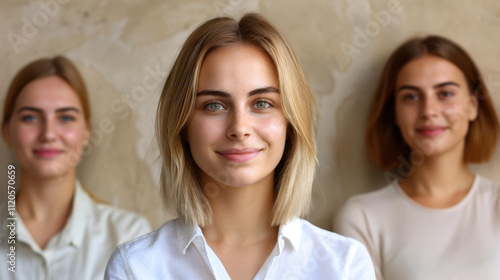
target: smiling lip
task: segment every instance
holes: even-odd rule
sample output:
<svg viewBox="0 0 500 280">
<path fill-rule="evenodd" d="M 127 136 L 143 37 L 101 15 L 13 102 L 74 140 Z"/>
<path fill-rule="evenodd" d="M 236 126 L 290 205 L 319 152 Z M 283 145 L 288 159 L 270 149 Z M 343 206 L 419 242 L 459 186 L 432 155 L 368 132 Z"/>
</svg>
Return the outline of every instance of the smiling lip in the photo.
<svg viewBox="0 0 500 280">
<path fill-rule="evenodd" d="M 43 158 L 53 158 L 59 156 L 62 152 L 62 150 L 56 149 L 37 149 L 33 151 L 36 156 Z"/>
<path fill-rule="evenodd" d="M 441 134 L 445 131 L 445 129 L 444 127 L 434 126 L 425 126 L 418 129 L 417 130 L 418 133 L 424 136 L 431 137 L 437 136 Z"/>
<path fill-rule="evenodd" d="M 249 161 L 257 156 L 261 150 L 262 149 L 250 148 L 247 148 L 243 149 L 230 149 L 216 152 L 219 154 L 227 160 L 238 163 L 241 163 Z"/>
</svg>

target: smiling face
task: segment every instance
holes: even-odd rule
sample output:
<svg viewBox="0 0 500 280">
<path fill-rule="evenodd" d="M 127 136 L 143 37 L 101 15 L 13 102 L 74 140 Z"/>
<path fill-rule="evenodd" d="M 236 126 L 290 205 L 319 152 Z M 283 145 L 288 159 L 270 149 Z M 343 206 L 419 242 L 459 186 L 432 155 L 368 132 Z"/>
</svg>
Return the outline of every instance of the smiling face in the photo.
<svg viewBox="0 0 500 280">
<path fill-rule="evenodd" d="M 474 120 L 477 116 L 477 99 L 470 92 L 464 76 L 460 69 L 450 62 L 436 56 L 427 55 L 409 62 L 401 69 L 397 76 L 395 92 L 395 108 L 396 122 L 405 141 L 413 151 L 420 150 L 427 156 L 437 156 L 450 151 L 463 153 L 465 141 L 469 126 L 469 122 Z"/>
<path fill-rule="evenodd" d="M 44 178 L 63 176 L 71 172 L 74 173 L 81 156 L 82 150 L 87 141 L 88 130 L 81 103 L 75 91 L 63 80 L 56 75 L 30 81 L 21 91 L 16 100 L 12 116 L 3 129 L 7 141 L 12 148 L 22 168 L 23 172 L 35 177 Z"/>
<path fill-rule="evenodd" d="M 281 108 L 281 96 L 276 68 L 268 54 L 253 45 L 244 44 L 220 48 L 208 54 L 204 59 L 199 76 L 198 89 L 195 106 L 186 128 L 187 136 L 192 156 L 199 169 L 202 187 L 210 182 L 231 186 L 245 186 L 262 182 L 273 183 L 274 171 L 283 156 L 288 122 Z"/>
</svg>

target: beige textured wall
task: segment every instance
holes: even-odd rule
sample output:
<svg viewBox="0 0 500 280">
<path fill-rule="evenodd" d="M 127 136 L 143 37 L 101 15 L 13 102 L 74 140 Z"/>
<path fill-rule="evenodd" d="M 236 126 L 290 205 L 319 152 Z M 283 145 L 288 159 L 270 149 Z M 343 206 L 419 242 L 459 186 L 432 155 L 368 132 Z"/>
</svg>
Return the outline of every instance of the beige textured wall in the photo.
<svg viewBox="0 0 500 280">
<path fill-rule="evenodd" d="M 40 57 L 64 54 L 76 62 L 89 87 L 93 112 L 91 145 L 78 170 L 79 177 L 84 185 L 99 197 L 111 203 L 146 215 L 155 228 L 172 216 L 163 211 L 158 195 L 158 167 L 156 146 L 153 140 L 155 107 L 163 81 L 183 41 L 194 28 L 206 19 L 223 14 L 238 16 L 249 11 L 257 11 L 268 17 L 284 32 L 295 48 L 310 84 L 321 101 L 321 116 L 319 142 L 319 170 L 313 198 L 314 206 L 309 219 L 319 226 L 330 229 L 334 212 L 349 195 L 379 188 L 385 184 L 384 175 L 365 156 L 363 138 L 368 108 L 378 76 L 385 61 L 397 45 L 411 36 L 435 33 L 452 38 L 470 52 L 482 71 L 492 93 L 496 109 L 500 113 L 500 0 L 437 1 L 433 0 L 360 0 L 356 1 L 340 0 L 287 1 L 199 0 L 138 1 L 106 0 L 54 0 L 32 1 L 8 0 L 0 2 L 0 99 L 4 98 L 7 87 L 16 72 L 25 64 Z M 500 149 L 497 149 L 492 161 L 472 168 L 479 174 L 500 181 Z M 15 160 L 3 141 L 0 145 L 0 181 L 6 183 L 7 164 Z M 0 190 L 3 201 L 7 191 Z"/>
</svg>

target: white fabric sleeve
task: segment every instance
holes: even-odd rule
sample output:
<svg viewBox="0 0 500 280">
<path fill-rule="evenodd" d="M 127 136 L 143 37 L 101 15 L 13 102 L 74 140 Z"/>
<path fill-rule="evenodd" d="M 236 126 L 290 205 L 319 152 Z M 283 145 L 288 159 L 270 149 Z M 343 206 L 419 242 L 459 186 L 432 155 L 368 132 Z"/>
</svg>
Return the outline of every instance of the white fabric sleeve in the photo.
<svg viewBox="0 0 500 280">
<path fill-rule="evenodd" d="M 353 250 L 355 250 L 352 255 L 352 257 L 349 261 L 349 266 L 348 279 L 355 280 L 375 280 L 376 278 L 374 268 L 369 254 L 365 247 L 361 243 L 356 241 Z"/>
<path fill-rule="evenodd" d="M 104 278 L 106 280 L 132 280 L 134 279 L 132 275 L 129 271 L 128 267 L 126 263 L 126 259 L 124 260 L 119 246 L 113 253 L 107 265 Z"/>
</svg>

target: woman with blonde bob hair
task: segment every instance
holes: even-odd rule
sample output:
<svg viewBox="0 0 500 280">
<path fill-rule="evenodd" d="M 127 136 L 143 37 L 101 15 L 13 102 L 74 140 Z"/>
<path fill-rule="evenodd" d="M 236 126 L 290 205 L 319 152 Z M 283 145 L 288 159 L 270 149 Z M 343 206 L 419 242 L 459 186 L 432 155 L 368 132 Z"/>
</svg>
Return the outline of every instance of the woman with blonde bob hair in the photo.
<svg viewBox="0 0 500 280">
<path fill-rule="evenodd" d="M 490 95 L 478 69 L 468 54 L 454 42 L 439 36 L 430 36 L 422 38 L 415 38 L 403 44 L 390 57 L 383 71 L 372 103 L 367 129 L 366 145 L 368 151 L 382 169 L 393 169 L 384 173 L 390 184 L 378 191 L 351 197 L 344 205 L 337 216 L 335 228 L 337 232 L 356 238 L 366 245 L 371 255 L 378 279 L 500 279 L 500 184 L 472 173 L 466 164 L 485 162 L 491 157 L 498 139 L 499 124 Z"/>
<path fill-rule="evenodd" d="M 76 169 L 81 159 L 83 150 L 88 140 L 91 116 L 88 94 L 85 84 L 79 72 L 70 60 L 62 56 L 51 58 L 42 58 L 28 64 L 19 71 L 10 84 L 5 100 L 2 123 L 3 136 L 9 146 L 13 151 L 18 163 L 10 165 L 11 174 L 19 183 L 17 193 L 9 187 L 9 197 L 15 196 L 15 200 L 9 200 L 8 209 L 0 209 L 4 213 L 9 213 L 9 222 L 14 224 L 12 231 L 6 232 L 7 227 L 3 226 L 0 232 L 0 247 L 2 252 L 8 251 L 14 259 L 9 256 L 13 270 L 5 268 L 0 271 L 0 279 L 103 279 L 106 262 L 117 245 L 151 231 L 150 225 L 144 217 L 103 203 L 91 195 L 82 185 L 76 177 Z M 15 240 L 11 237 L 15 231 Z"/>
<path fill-rule="evenodd" d="M 256 14 L 247 14 L 238 22 L 226 16 L 209 20 L 196 29 L 185 42 L 166 81 L 159 103 L 157 115 L 157 134 L 162 160 L 161 191 L 166 206 L 180 217 L 163 225 L 158 231 L 118 247 L 108 265 L 107 279 L 287 279 L 293 278 L 304 279 L 336 278 L 341 279 L 374 279 L 373 269 L 367 252 L 359 242 L 322 230 L 299 218 L 307 213 L 310 205 L 311 193 L 316 166 L 315 124 L 316 102 L 295 55 L 280 33 L 264 18 Z"/>
</svg>

